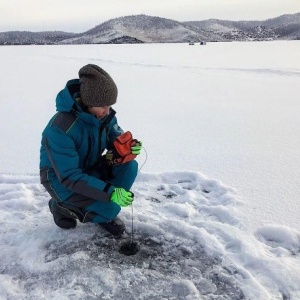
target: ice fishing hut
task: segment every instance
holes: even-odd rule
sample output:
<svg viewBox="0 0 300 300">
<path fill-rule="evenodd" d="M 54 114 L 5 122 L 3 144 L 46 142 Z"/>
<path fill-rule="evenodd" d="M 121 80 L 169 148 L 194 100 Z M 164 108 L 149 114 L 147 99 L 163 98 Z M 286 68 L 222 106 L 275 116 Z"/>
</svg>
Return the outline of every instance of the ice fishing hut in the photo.
<svg viewBox="0 0 300 300">
<path fill-rule="evenodd" d="M 206 45 L 206 42 L 204 41 L 200 41 L 200 45 Z"/>
</svg>

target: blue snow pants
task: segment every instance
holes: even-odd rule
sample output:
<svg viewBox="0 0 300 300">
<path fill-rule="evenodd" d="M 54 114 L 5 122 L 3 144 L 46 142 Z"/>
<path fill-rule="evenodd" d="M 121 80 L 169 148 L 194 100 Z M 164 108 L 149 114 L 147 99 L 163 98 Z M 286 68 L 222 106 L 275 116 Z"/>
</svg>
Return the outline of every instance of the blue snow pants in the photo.
<svg viewBox="0 0 300 300">
<path fill-rule="evenodd" d="M 62 203 L 63 206 L 74 212 L 78 215 L 78 211 L 81 216 L 81 221 L 86 222 L 101 223 L 108 222 L 116 218 L 122 208 L 117 204 L 111 201 L 107 202 L 92 199 L 88 199 L 82 195 L 74 193 L 72 196 Z M 112 166 L 112 178 L 107 181 L 113 185 L 113 186 L 129 190 L 133 184 L 138 172 L 138 163 L 134 160 L 133 160 L 123 164 Z"/>
</svg>

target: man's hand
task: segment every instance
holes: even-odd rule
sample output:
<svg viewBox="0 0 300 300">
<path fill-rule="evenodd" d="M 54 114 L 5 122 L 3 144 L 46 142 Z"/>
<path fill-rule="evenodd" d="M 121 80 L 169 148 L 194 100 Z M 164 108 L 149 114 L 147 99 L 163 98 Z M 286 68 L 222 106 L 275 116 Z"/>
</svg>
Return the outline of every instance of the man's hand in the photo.
<svg viewBox="0 0 300 300">
<path fill-rule="evenodd" d="M 110 199 L 114 202 L 122 207 L 125 207 L 132 204 L 134 197 L 133 193 L 122 188 L 115 188 L 112 194 Z"/>
<path fill-rule="evenodd" d="M 141 141 L 137 141 L 134 145 L 131 146 L 131 153 L 137 155 L 139 155 L 141 151 L 142 147 L 142 143 Z"/>
</svg>

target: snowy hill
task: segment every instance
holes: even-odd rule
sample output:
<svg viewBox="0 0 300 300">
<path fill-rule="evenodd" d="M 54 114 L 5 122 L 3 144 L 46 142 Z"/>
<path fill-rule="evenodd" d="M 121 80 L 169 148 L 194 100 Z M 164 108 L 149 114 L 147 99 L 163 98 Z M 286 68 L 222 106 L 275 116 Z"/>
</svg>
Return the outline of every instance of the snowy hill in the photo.
<svg viewBox="0 0 300 300">
<path fill-rule="evenodd" d="M 38 32 L 18 31 L 12 31 L 8 32 L 0 32 L 0 45 L 29 45 L 34 44 L 41 45 L 45 44 L 49 45 L 52 44 L 56 44 L 64 39 L 76 36 L 76 35 L 77 34 L 58 31 L 48 32 Z"/>
<path fill-rule="evenodd" d="M 271 28 L 274 28 L 275 33 L 279 35 L 280 39 L 290 39 L 299 40 L 300 38 L 300 13 L 296 14 L 290 15 L 283 15 L 283 16 L 272 19 L 267 20 L 263 23 L 267 26 Z"/>
<path fill-rule="evenodd" d="M 285 15 L 264 21 L 230 21 L 213 19 L 202 21 L 179 22 L 174 20 L 153 16 L 141 15 L 127 16 L 109 20 L 85 32 L 79 34 L 60 32 L 8 32 L 0 33 L 0 45 L 19 44 L 87 44 L 110 43 L 174 43 L 206 41 L 240 41 L 263 40 L 290 39 L 289 40 L 300 39 L 300 13 L 290 15 Z"/>
<path fill-rule="evenodd" d="M 212 19 L 203 21 L 185 22 L 185 23 L 197 28 L 202 31 L 218 34 L 223 39 L 228 41 L 235 40 L 264 40 L 287 39 L 291 39 L 296 40 L 300 39 L 300 13 L 297 14 L 285 15 L 263 21 L 231 21 Z"/>
<path fill-rule="evenodd" d="M 140 41 L 151 43 L 186 42 L 193 41 L 207 40 L 208 36 L 200 32 L 197 32 L 188 26 L 176 21 L 168 19 L 143 15 L 139 15 L 135 16 L 130 16 L 113 19 L 98 26 L 82 34 L 75 38 L 64 40 L 63 43 L 78 43 L 78 41 L 85 43 L 106 43 L 113 39 L 119 38 L 123 36 L 134 38 Z"/>
</svg>

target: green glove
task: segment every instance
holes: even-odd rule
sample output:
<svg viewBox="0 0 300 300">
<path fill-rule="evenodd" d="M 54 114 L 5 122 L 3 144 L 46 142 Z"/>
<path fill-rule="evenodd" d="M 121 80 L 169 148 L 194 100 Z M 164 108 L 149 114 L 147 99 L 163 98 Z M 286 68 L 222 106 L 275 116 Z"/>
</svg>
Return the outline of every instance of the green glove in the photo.
<svg viewBox="0 0 300 300">
<path fill-rule="evenodd" d="M 131 147 L 131 153 L 137 155 L 139 155 L 141 151 L 142 147 L 142 143 L 143 142 L 139 141 L 137 142 L 132 146 Z"/>
<path fill-rule="evenodd" d="M 112 194 L 110 200 L 123 207 L 125 207 L 131 204 L 133 204 L 132 203 L 134 199 L 134 195 L 133 193 L 122 188 L 115 188 Z"/>
</svg>

